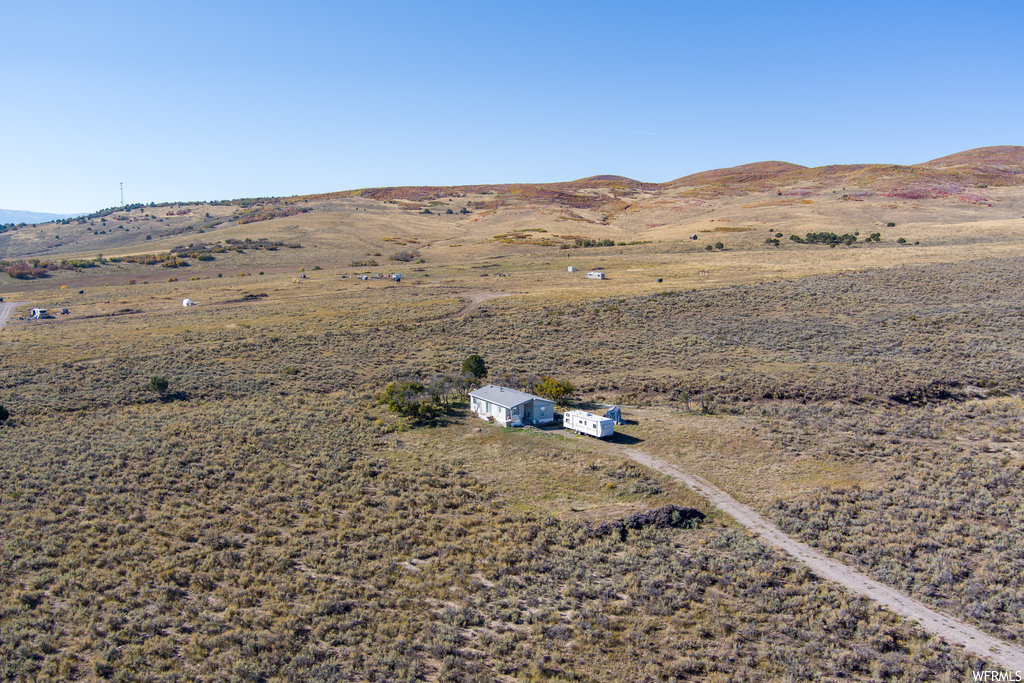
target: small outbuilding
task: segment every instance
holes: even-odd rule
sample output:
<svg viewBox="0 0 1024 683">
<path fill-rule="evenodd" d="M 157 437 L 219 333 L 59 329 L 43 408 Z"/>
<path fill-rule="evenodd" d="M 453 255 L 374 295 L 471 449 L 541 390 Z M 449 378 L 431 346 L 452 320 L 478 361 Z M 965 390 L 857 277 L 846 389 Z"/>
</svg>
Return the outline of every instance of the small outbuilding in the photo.
<svg viewBox="0 0 1024 683">
<path fill-rule="evenodd" d="M 568 266 L 567 271 L 570 273 L 576 272 L 577 270 L 577 268 L 573 266 Z"/>
<path fill-rule="evenodd" d="M 550 400 L 510 388 L 493 385 L 488 385 L 469 393 L 470 407 L 481 419 L 488 419 L 505 426 L 519 426 L 523 424 L 544 425 L 554 421 L 554 402 Z"/>
<path fill-rule="evenodd" d="M 605 412 L 604 417 L 611 419 L 615 425 L 619 425 L 623 424 L 621 408 L 617 406 L 613 406 Z"/>
</svg>

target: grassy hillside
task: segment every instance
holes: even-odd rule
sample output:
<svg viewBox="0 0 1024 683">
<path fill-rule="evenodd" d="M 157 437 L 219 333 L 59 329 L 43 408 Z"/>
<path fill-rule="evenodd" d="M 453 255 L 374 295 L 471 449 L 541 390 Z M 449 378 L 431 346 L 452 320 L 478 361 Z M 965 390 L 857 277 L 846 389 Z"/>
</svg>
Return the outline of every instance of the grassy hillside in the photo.
<svg viewBox="0 0 1024 683">
<path fill-rule="evenodd" d="M 1019 221 L 1022 215 L 1021 187 L 1024 169 L 1019 146 L 972 150 L 915 166 L 862 165 L 809 168 L 781 162 L 766 162 L 701 173 L 665 183 L 647 183 L 617 176 L 598 176 L 562 183 L 376 188 L 285 198 L 242 199 L 213 203 L 137 205 L 53 223 L 9 229 L 0 235 L 0 259 L 88 257 L 163 249 L 196 242 L 250 237 L 322 242 L 343 252 L 330 255 L 339 263 L 381 250 L 383 238 L 415 237 L 439 260 L 459 260 L 482 253 L 495 237 L 527 230 L 545 230 L 514 241 L 523 246 L 557 248 L 577 237 L 620 242 L 679 240 L 716 228 L 774 230 L 786 233 L 874 231 L 891 223 L 932 233 L 950 223 Z"/>
<path fill-rule="evenodd" d="M 760 546 L 715 515 L 697 529 L 646 530 L 619 537 L 590 537 L 588 525 L 671 502 L 701 506 L 694 496 L 582 439 L 501 430 L 459 413 L 437 427 L 415 426 L 373 404 L 373 396 L 387 380 L 449 372 L 472 349 L 485 354 L 495 380 L 513 382 L 525 370 L 556 373 L 581 385 L 583 397 L 633 401 L 627 435 L 748 497 L 755 481 L 766 505 L 790 506 L 821 487 L 883 485 L 898 456 L 866 443 L 855 453 L 834 452 L 816 434 L 824 407 L 868 400 L 865 417 L 893 412 L 890 386 L 911 389 L 938 369 L 913 353 L 882 355 L 877 372 L 859 376 L 852 371 L 874 353 L 868 340 L 847 334 L 841 347 L 828 348 L 830 317 L 818 324 L 817 294 L 847 290 L 868 301 L 892 285 L 865 275 L 727 290 L 598 300 L 585 304 L 529 297 L 492 300 L 476 316 L 449 318 L 460 302 L 410 286 L 311 296 L 161 309 L 104 318 L 70 318 L 5 328 L 1 400 L 15 414 L 3 429 L 2 485 L 5 675 L 73 677 L 159 675 L 481 679 L 535 677 L 633 680 L 637 677 L 822 676 L 936 678 L 982 665 L 924 637 L 915 627 L 848 596 Z M 771 339 L 781 360 L 812 352 L 817 362 L 850 368 L 825 396 L 813 398 L 823 373 L 774 371 L 777 398 L 748 383 Z M 955 361 L 956 372 L 983 371 L 1008 390 L 1015 380 L 998 366 Z M 176 286 L 156 283 L 108 290 L 121 303 Z M 985 590 L 1015 592 L 1013 562 L 986 578 Z M 987 529 L 966 519 L 961 532 L 986 549 Z M 758 318 L 788 306 L 790 325 L 772 328 Z M 165 401 L 145 388 L 154 373 L 170 378 Z M 710 386 L 716 389 L 712 414 L 693 413 Z M 898 300 L 881 302 L 859 314 L 874 320 Z M 942 269 L 909 280 L 947 281 Z M 982 346 L 992 324 L 981 310 Z M 898 335 L 918 345 L 916 325 Z M 824 345 L 802 351 L 808 334 Z M 606 334 L 586 335 L 603 318 Z M 875 528 L 872 546 L 889 538 Z M 736 302 L 724 318 L 720 301 Z"/>
<path fill-rule="evenodd" d="M 0 425 L 0 676 L 7 678 L 331 678 L 379 680 L 590 680 L 784 678 L 960 680 L 985 664 L 819 579 L 754 541 L 679 485 L 617 457 L 615 448 L 555 432 L 501 429 L 468 415 L 462 399 L 436 421 L 386 411 L 376 398 L 390 381 L 449 387 L 469 353 L 485 357 L 492 381 L 520 387 L 547 375 L 575 384 L 577 405 L 623 404 L 622 440 L 709 479 L 808 543 L 936 606 L 1019 644 L 1024 621 L 1021 489 L 1024 485 L 1024 362 L 1020 349 L 1024 271 L 1024 194 L 1010 179 L 1013 149 L 935 161 L 938 170 L 859 166 L 808 169 L 772 162 L 657 186 L 606 176 L 553 185 L 371 190 L 312 197 L 134 208 L 63 225 L 7 231 L 2 246 L 30 256 L 0 280 L 0 297 L 26 302 L 0 334 L 0 402 L 12 415 Z M 598 534 L 597 525 L 670 504 L 694 508 L 708 516 L 697 526 Z M 1005 184 L 967 187 L 963 167 L 1004 166 Z M 51 320 L 24 320 L 31 306 L 71 310 Z M 892 191 L 892 178 L 942 184 Z M 569 267 L 605 269 L 606 280 L 589 280 Z M 162 394 L 148 388 L 155 375 L 170 383 Z M 401 282 L 358 276 L 401 272 Z"/>
</svg>

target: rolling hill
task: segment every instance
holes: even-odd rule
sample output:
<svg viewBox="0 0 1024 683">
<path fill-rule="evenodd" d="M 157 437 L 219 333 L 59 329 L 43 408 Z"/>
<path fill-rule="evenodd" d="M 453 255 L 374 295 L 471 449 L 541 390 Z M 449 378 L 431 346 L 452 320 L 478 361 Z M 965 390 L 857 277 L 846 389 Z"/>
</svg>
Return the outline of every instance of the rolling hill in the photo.
<svg viewBox="0 0 1024 683">
<path fill-rule="evenodd" d="M 890 223 L 932 225 L 977 221 L 1018 220 L 1024 198 L 1024 146 L 1000 146 L 970 150 L 910 166 L 887 164 L 830 165 L 812 168 L 780 161 L 767 161 L 701 172 L 658 184 L 614 175 L 599 175 L 557 183 L 514 183 L 490 185 L 380 187 L 287 197 L 228 200 L 211 203 L 173 203 L 112 208 L 84 216 L 10 230 L 0 236 L 0 259 L 63 255 L 72 256 L 148 251 L 217 238 L 258 238 L 320 240 L 348 250 L 352 259 L 372 253 L 382 238 L 412 237 L 433 246 L 485 249 L 496 241 L 522 246 L 555 246 L 580 238 L 622 242 L 684 239 L 707 227 L 709 221 L 755 229 L 856 231 Z M 449 249 L 444 256 L 459 255 Z"/>
</svg>

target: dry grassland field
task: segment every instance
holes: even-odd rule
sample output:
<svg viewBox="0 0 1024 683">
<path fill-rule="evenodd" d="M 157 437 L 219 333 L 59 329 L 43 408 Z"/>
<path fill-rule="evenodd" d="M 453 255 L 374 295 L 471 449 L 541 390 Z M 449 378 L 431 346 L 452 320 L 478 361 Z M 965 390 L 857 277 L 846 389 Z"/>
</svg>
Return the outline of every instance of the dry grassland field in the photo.
<svg viewBox="0 0 1024 683">
<path fill-rule="evenodd" d="M 826 580 L 756 538 L 680 483 L 631 462 L 617 448 L 627 444 L 709 480 L 798 538 L 857 570 L 1019 647 L 1024 640 L 1024 149 L 979 149 L 916 166 L 799 167 L 775 162 L 714 171 L 659 185 L 606 176 L 563 184 L 374 189 L 306 197 L 124 207 L 54 224 L 9 227 L 0 234 L 0 296 L 18 306 L 0 333 L 0 403 L 10 414 L 0 425 L 0 677 L 5 679 L 570 680 L 964 680 L 972 671 L 999 667 Z M 626 422 L 608 445 L 558 429 L 505 429 L 469 413 L 462 364 L 471 353 L 485 358 L 490 382 L 524 389 L 548 376 L 576 387 L 557 409 L 621 404 Z M 422 411 L 392 411 L 378 399 L 390 383 L 422 383 Z M 636 522 L 636 515 L 667 506 L 686 509 L 670 523 Z M 30 308 L 46 308 L 54 318 L 29 321 Z"/>
</svg>

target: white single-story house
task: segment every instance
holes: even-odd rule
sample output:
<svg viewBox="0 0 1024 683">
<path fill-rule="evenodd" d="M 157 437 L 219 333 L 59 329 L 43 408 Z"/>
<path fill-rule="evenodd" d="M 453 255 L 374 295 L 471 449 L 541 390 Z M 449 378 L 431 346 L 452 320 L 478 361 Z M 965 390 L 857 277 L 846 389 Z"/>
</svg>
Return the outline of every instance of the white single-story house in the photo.
<svg viewBox="0 0 1024 683">
<path fill-rule="evenodd" d="M 554 421 L 554 402 L 549 400 L 510 388 L 493 385 L 487 385 L 470 393 L 470 407 L 481 419 L 492 419 L 496 422 L 505 426 L 527 424 L 548 424 Z"/>
</svg>

